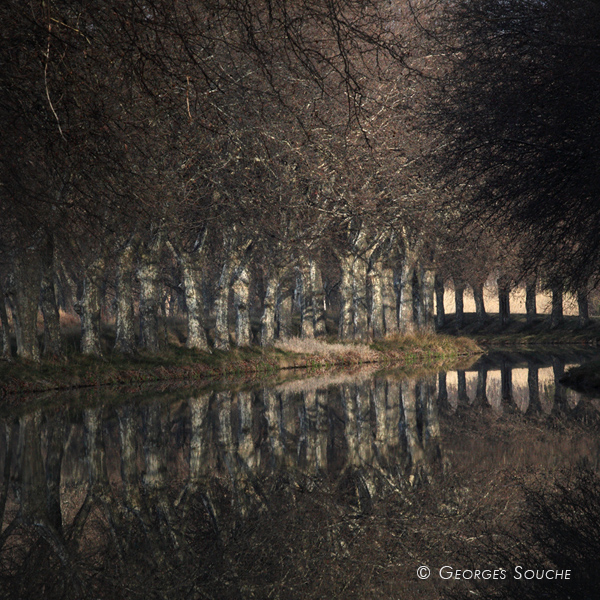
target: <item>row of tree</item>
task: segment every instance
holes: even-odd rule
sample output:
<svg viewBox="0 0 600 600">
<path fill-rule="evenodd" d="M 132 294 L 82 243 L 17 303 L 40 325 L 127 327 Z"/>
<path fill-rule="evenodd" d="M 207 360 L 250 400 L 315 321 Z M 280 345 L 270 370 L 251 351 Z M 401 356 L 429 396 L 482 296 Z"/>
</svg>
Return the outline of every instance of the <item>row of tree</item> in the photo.
<svg viewBox="0 0 600 600">
<path fill-rule="evenodd" d="M 477 205 L 473 177 L 490 182 L 456 161 L 466 97 L 474 84 L 461 60 L 469 35 L 476 36 L 475 22 L 457 12 L 452 24 L 470 23 L 460 35 L 440 20 L 450 8 L 431 3 L 341 0 L 327 3 L 280 0 L 214 0 L 200 3 L 130 0 L 124 4 L 20 1 L 10 0 L 0 10 L 5 29 L 0 53 L 2 202 L 0 303 L 5 355 L 10 353 L 9 312 L 20 356 L 38 359 L 37 322 L 40 309 L 44 324 L 44 353 L 61 354 L 59 307 L 79 312 L 82 329 L 81 351 L 101 355 L 100 330 L 102 311 L 111 310 L 116 322 L 115 351 L 132 354 L 138 346 L 157 352 L 163 342 L 167 298 L 174 297 L 187 317 L 187 347 L 227 349 L 230 345 L 229 312 L 236 307 L 236 344 L 251 343 L 249 305 L 261 314 L 260 343 L 266 345 L 291 332 L 292 289 L 301 308 L 301 331 L 304 336 L 325 334 L 326 297 L 336 316 L 341 339 L 361 339 L 432 326 L 435 275 L 469 281 L 478 291 L 492 269 L 500 267 L 508 274 L 503 290 L 530 268 L 522 259 L 533 255 L 529 241 L 536 237 L 520 229 L 519 247 L 506 254 L 507 234 L 468 211 Z M 555 269 L 542 265 L 549 285 L 563 285 Z M 466 221 L 473 226 L 456 238 L 456 225 Z M 588 270 L 576 282 L 582 290 L 593 272 Z M 471 184 L 453 180 L 447 173 L 465 175 Z"/>
</svg>

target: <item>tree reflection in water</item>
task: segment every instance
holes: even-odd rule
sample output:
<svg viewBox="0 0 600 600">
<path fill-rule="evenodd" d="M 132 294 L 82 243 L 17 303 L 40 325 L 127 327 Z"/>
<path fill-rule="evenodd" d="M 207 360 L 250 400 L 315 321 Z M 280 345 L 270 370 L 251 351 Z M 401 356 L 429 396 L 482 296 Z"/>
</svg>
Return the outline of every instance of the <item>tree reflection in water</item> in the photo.
<svg viewBox="0 0 600 600">
<path fill-rule="evenodd" d="M 151 400 L 78 409 L 42 410 L 0 420 L 0 495 L 0 598 L 276 598 L 371 597 L 438 598 L 473 586 L 459 582 L 419 581 L 416 566 L 441 564 L 470 555 L 464 539 L 484 539 L 484 518 L 500 531 L 511 531 L 526 496 L 530 513 L 554 526 L 561 514 L 544 511 L 544 501 L 554 510 L 556 497 L 525 494 L 515 482 L 515 471 L 526 477 L 532 464 L 544 476 L 583 457 L 597 466 L 596 408 L 547 380 L 565 367 L 534 364 L 514 371 L 505 363 L 409 380 L 390 374 L 315 379 L 250 390 L 195 393 L 177 401 Z M 534 540 L 535 529 L 525 532 L 539 556 L 544 538 Z M 544 560 L 556 562 L 556 544 Z M 584 560 L 564 541 L 575 561 Z M 512 545 L 516 557 L 522 546 Z"/>
</svg>

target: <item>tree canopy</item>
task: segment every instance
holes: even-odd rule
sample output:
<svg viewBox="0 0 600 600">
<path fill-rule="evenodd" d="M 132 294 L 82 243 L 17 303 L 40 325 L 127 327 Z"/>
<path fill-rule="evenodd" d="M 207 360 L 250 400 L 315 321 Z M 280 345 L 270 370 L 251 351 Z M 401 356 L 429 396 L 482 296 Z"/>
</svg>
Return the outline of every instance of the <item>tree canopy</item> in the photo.
<svg viewBox="0 0 600 600">
<path fill-rule="evenodd" d="M 597 142 L 600 126 L 597 118 L 600 100 L 600 4 L 594 0 L 573 1 L 553 0 L 464 0 L 447 7 L 448 22 L 440 31 L 452 52 L 445 62 L 443 85 L 436 94 L 434 121 L 444 143 L 436 158 L 436 167 L 450 185 L 466 218 L 491 220 L 516 238 L 529 240 L 527 254 L 531 264 L 542 265 L 575 285 L 597 273 L 600 256 L 599 152 Z"/>
</svg>

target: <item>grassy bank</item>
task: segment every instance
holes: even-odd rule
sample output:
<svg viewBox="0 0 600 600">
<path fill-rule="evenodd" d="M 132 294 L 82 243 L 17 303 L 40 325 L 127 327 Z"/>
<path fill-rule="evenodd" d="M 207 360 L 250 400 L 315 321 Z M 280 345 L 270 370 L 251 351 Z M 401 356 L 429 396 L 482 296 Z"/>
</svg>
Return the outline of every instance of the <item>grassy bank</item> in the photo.
<svg viewBox="0 0 600 600">
<path fill-rule="evenodd" d="M 132 357 L 111 354 L 101 359 L 74 354 L 63 361 L 45 361 L 34 363 L 17 359 L 0 363 L 0 391 L 3 395 L 115 384 L 127 384 L 145 382 L 186 380 L 207 381 L 230 376 L 257 377 L 274 373 L 283 369 L 319 369 L 375 363 L 384 366 L 420 365 L 431 366 L 482 352 L 471 339 L 434 334 L 417 336 L 394 337 L 371 344 L 344 344 L 312 340 L 291 339 L 277 344 L 275 348 L 265 349 L 255 347 L 234 349 L 229 352 L 216 351 L 203 353 L 172 344 L 163 352 L 157 355 L 142 353 Z"/>
</svg>

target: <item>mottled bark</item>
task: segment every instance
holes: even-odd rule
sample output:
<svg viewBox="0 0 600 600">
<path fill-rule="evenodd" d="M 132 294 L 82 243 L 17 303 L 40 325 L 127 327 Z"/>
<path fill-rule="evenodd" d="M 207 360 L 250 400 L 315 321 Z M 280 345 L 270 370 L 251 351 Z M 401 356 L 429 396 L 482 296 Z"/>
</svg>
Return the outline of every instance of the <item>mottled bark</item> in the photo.
<svg viewBox="0 0 600 600">
<path fill-rule="evenodd" d="M 503 327 L 507 325 L 510 318 L 510 280 L 504 276 L 499 276 L 497 284 L 498 288 L 499 308 L 499 318 L 500 326 Z"/>
<path fill-rule="evenodd" d="M 135 251 L 133 243 L 129 241 L 118 255 L 118 262 L 116 288 L 116 336 L 114 349 L 118 352 L 129 355 L 134 354 L 136 350 L 135 339 L 134 306 L 133 287 L 134 265 L 134 257 Z"/>
<path fill-rule="evenodd" d="M 353 295 L 354 339 L 359 340 L 364 340 L 368 338 L 368 312 L 367 289 L 367 274 L 368 264 L 367 259 L 363 256 L 357 256 L 353 264 Z"/>
<path fill-rule="evenodd" d="M 456 329 L 462 329 L 464 325 L 464 298 L 465 284 L 460 278 L 456 277 L 454 279 L 455 305 L 455 325 Z"/>
<path fill-rule="evenodd" d="M 563 314 L 563 290 L 562 285 L 557 285 L 552 287 L 551 293 L 552 295 L 551 305 L 550 326 L 552 328 L 558 327 L 562 324 L 564 319 Z"/>
<path fill-rule="evenodd" d="M 526 323 L 529 325 L 533 324 L 537 313 L 536 299 L 537 283 L 537 278 L 526 282 Z"/>
<path fill-rule="evenodd" d="M 384 329 L 386 335 L 394 334 L 398 332 L 398 316 L 396 296 L 394 286 L 394 273 L 392 268 L 384 268 L 382 274 L 383 313 Z"/>
<path fill-rule="evenodd" d="M 310 279 L 312 292 L 313 304 L 314 330 L 315 337 L 324 337 L 326 334 L 326 301 L 325 292 L 323 284 L 322 273 L 315 260 L 310 259 Z"/>
<path fill-rule="evenodd" d="M 341 274 L 340 295 L 339 336 L 341 340 L 347 340 L 353 338 L 353 292 L 352 288 L 353 284 L 353 267 L 354 259 L 351 254 L 343 254 L 340 258 Z"/>
<path fill-rule="evenodd" d="M 276 316 L 277 320 L 277 335 L 279 339 L 286 339 L 292 337 L 292 318 L 293 296 L 292 292 L 289 290 L 280 290 L 277 302 L 277 312 Z"/>
<path fill-rule="evenodd" d="M 384 306 L 383 267 L 381 261 L 375 261 L 371 266 L 370 272 L 371 290 L 370 317 L 370 326 L 372 337 L 378 339 L 383 338 L 386 332 L 384 318 Z"/>
<path fill-rule="evenodd" d="M 250 284 L 250 273 L 247 267 L 243 266 L 239 271 L 233 284 L 234 302 L 234 306 L 236 313 L 236 344 L 238 347 L 249 346 L 251 341 L 250 313 L 249 310 Z"/>
<path fill-rule="evenodd" d="M 41 264 L 39 250 L 31 248 L 25 251 L 15 259 L 13 267 L 13 278 L 9 287 L 9 293 L 12 301 L 13 315 L 17 345 L 17 353 L 19 357 L 35 361 L 39 360 L 40 354 L 37 336 L 37 320 L 41 286 Z"/>
<path fill-rule="evenodd" d="M 215 325 L 214 344 L 216 349 L 221 350 L 230 350 L 229 328 L 228 319 L 230 282 L 232 274 L 232 267 L 231 262 L 227 256 L 222 268 L 215 295 Z"/>
<path fill-rule="evenodd" d="M 101 282 L 105 266 L 104 260 L 101 256 L 91 264 L 87 269 L 84 277 L 82 297 L 75 307 L 80 316 L 82 332 L 81 345 L 81 351 L 83 355 L 102 356 L 100 335 L 101 317 Z"/>
<path fill-rule="evenodd" d="M 310 261 L 305 257 L 301 257 L 298 266 L 297 289 L 299 294 L 301 314 L 301 338 L 313 339 L 315 335 L 314 320 L 314 308 L 312 283 L 310 273 Z"/>
<path fill-rule="evenodd" d="M 160 276 L 160 256 L 163 242 L 162 235 L 158 234 L 148 244 L 141 247 L 137 275 L 140 286 L 139 316 L 140 320 L 140 347 L 151 352 L 158 352 L 164 345 L 166 340 L 161 339 L 161 308 L 162 294 Z"/>
<path fill-rule="evenodd" d="M 215 335 L 214 340 L 215 348 L 221 350 L 230 350 L 229 324 L 229 295 L 231 286 L 235 283 L 235 278 L 243 273 L 252 243 L 251 239 L 240 240 L 234 227 L 224 239 L 224 260 L 215 295 Z"/>
<path fill-rule="evenodd" d="M 267 273 L 266 277 L 265 294 L 263 305 L 263 313 L 261 317 L 261 338 L 260 343 L 262 347 L 272 346 L 275 340 L 276 330 L 277 295 L 280 283 L 280 273 L 279 269 L 272 267 Z"/>
<path fill-rule="evenodd" d="M 433 270 L 426 268 L 421 268 L 418 272 L 418 281 L 419 285 L 417 319 L 419 329 L 423 331 L 433 331 L 435 327 L 434 318 L 434 288 L 435 276 Z"/>
<path fill-rule="evenodd" d="M 578 316 L 578 326 L 582 328 L 586 327 L 590 324 L 589 309 L 588 293 L 586 289 L 579 289 L 577 292 Z"/>
<path fill-rule="evenodd" d="M 484 300 L 484 286 L 482 282 L 477 282 L 472 285 L 475 306 L 476 314 L 476 321 L 478 326 L 482 328 L 485 324 L 486 318 L 486 312 Z"/>
<path fill-rule="evenodd" d="M 445 324 L 444 292 L 445 292 L 444 282 L 443 277 L 436 273 L 435 278 L 434 285 L 436 304 L 436 311 L 435 324 L 438 329 L 442 328 Z"/>
<path fill-rule="evenodd" d="M 57 358 L 62 356 L 62 339 L 60 327 L 60 319 L 55 288 L 55 256 L 53 238 L 49 236 L 46 246 L 42 255 L 42 272 L 40 304 L 44 322 L 43 353 L 45 356 L 49 356 Z"/>
<path fill-rule="evenodd" d="M 399 313 L 398 321 L 400 331 L 405 334 L 413 333 L 415 329 L 414 308 L 413 286 L 414 268 L 414 258 L 405 256 L 402 261 L 400 271 L 400 290 Z"/>
</svg>

